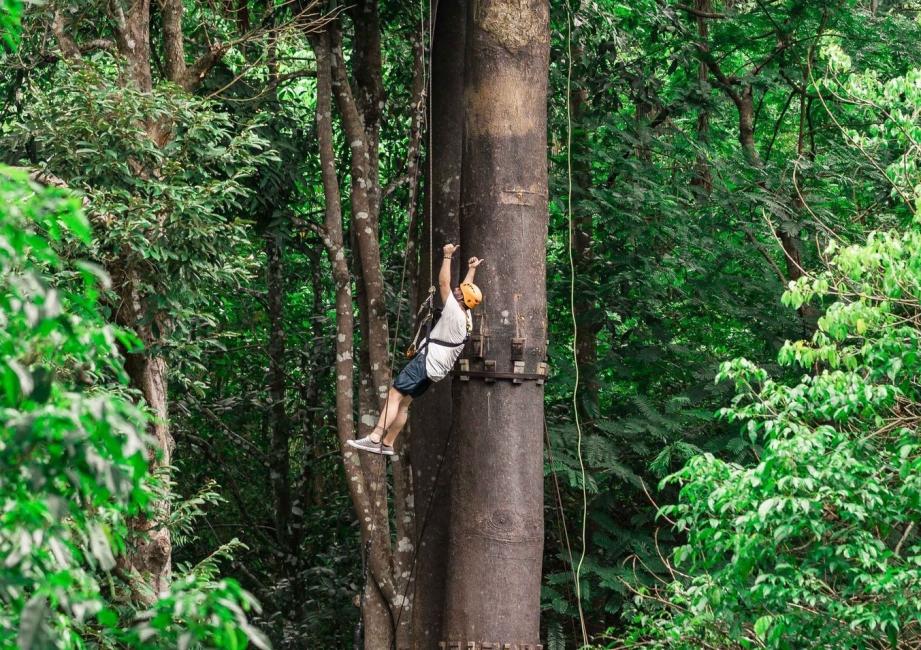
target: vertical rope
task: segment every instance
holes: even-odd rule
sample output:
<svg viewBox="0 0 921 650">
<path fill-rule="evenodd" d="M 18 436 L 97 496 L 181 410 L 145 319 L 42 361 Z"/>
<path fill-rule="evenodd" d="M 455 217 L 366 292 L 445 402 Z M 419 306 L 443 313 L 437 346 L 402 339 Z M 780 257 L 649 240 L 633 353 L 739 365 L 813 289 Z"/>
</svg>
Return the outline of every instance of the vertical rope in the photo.
<svg viewBox="0 0 921 650">
<path fill-rule="evenodd" d="M 428 185 L 426 189 L 428 204 L 429 255 L 428 259 L 430 292 L 434 289 L 433 278 L 433 268 L 434 264 L 433 251 L 433 198 L 434 194 L 432 190 L 433 168 L 433 158 L 432 139 L 433 127 L 432 86 L 431 63 L 434 35 L 434 13 L 432 9 L 432 3 L 438 0 L 429 0 L 428 9 L 429 51 L 428 68 L 426 68 L 424 57 L 423 66 L 425 72 L 426 92 L 426 112 L 427 118 L 426 122 L 428 147 L 426 153 L 428 169 Z M 426 53 L 423 49 L 423 58 Z"/>
<path fill-rule="evenodd" d="M 423 42 L 422 58 L 424 98 L 426 102 L 426 122 L 428 149 L 426 153 L 428 166 L 428 184 L 426 189 L 428 205 L 429 254 L 428 258 L 429 274 L 429 296 L 427 300 L 432 301 L 433 285 L 433 239 L 432 144 L 431 70 L 431 52 L 433 44 L 433 33 L 434 15 L 432 4 L 435 0 L 431 0 L 426 4 L 425 0 L 420 0 L 420 37 Z M 400 600 L 399 609 L 394 626 L 394 633 L 392 639 L 391 650 L 397 650 L 397 635 L 407 601 L 406 597 L 411 584 L 415 595 L 415 569 L 417 564 L 418 552 L 424 538 L 435 497 L 435 492 L 430 498 L 423 518 L 419 536 L 414 547 L 409 571 Z M 445 441 L 444 448 L 435 475 L 434 491 L 438 489 L 438 483 L 450 439 L 448 436 Z M 428 58 L 426 54 L 425 42 L 426 32 L 426 6 L 428 11 Z M 406 267 L 404 258 L 403 276 Z M 401 279 L 401 297 L 403 280 Z"/>
<path fill-rule="evenodd" d="M 578 393 L 580 377 L 577 348 L 578 338 L 578 329 L 575 311 L 575 267 L 573 250 L 574 246 L 574 224 L 572 206 L 573 185 L 572 174 L 572 110 L 571 99 L 573 62 L 572 57 L 572 13 L 570 4 L 568 0 L 566 4 L 567 18 L 567 66 L 566 89 L 567 124 L 567 210 L 569 239 L 568 252 L 570 271 L 570 309 L 573 330 L 572 355 L 575 371 L 575 379 L 572 397 L 573 414 L 577 433 L 577 454 L 579 461 L 581 475 L 582 497 L 581 546 L 580 559 L 575 571 L 575 590 L 579 617 L 584 646 L 589 646 L 589 641 L 582 605 L 580 576 L 586 553 L 587 507 L 586 473 L 582 453 L 582 430 L 578 405 Z"/>
</svg>

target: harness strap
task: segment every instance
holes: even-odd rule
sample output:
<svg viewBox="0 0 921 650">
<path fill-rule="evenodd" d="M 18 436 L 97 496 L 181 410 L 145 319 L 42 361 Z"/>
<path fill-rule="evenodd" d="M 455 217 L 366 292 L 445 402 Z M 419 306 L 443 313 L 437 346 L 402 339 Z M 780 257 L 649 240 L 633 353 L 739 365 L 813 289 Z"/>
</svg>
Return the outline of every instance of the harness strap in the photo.
<svg viewBox="0 0 921 650">
<path fill-rule="evenodd" d="M 430 344 L 438 345 L 444 347 L 453 348 L 460 347 L 466 344 L 468 338 L 465 338 L 462 342 L 456 343 L 449 342 L 438 339 L 426 338 L 418 349 L 421 350 Z"/>
</svg>

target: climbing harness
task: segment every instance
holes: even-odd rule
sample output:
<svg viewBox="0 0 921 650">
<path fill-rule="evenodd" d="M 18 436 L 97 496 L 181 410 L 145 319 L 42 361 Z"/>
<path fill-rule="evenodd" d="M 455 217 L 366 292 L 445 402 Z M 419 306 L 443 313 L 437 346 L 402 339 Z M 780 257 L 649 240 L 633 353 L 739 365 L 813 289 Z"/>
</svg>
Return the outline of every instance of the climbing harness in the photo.
<svg viewBox="0 0 921 650">
<path fill-rule="evenodd" d="M 441 310 L 435 307 L 433 301 L 434 287 L 430 287 L 428 296 L 419 310 L 416 317 L 419 323 L 412 342 L 405 352 L 406 359 L 412 359 L 418 354 L 424 351 L 427 346 L 434 345 L 450 348 L 464 347 L 469 339 L 470 326 L 468 314 L 468 333 L 462 341 L 456 343 L 430 337 L 431 331 L 438 319 Z"/>
<path fill-rule="evenodd" d="M 435 290 L 434 286 L 430 286 L 427 298 L 423 302 L 416 314 L 416 319 L 419 323 L 410 345 L 405 352 L 406 359 L 411 359 L 422 349 L 422 343 L 429 335 L 434 324 L 437 315 L 433 299 Z"/>
</svg>

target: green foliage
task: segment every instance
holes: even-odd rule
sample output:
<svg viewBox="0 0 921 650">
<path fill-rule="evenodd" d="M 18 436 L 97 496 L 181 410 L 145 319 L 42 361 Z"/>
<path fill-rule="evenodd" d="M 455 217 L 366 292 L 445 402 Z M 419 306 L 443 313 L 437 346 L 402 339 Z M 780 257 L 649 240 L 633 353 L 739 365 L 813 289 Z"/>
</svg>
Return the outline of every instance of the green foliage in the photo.
<svg viewBox="0 0 921 650">
<path fill-rule="evenodd" d="M 119 63 L 106 53 L 73 65 L 58 65 L 47 82 L 30 86 L 28 102 L 11 131 L 9 141 L 17 151 L 25 151 L 44 168 L 87 196 L 89 214 L 98 229 L 93 252 L 98 262 L 116 274 L 116 283 L 135 272 L 143 276 L 144 320 L 167 319 L 175 339 L 182 342 L 197 323 L 215 323 L 208 307 L 216 287 L 236 285 L 249 269 L 235 258 L 232 251 L 244 241 L 243 204 L 252 191 L 244 184 L 259 165 L 274 157 L 257 134 L 257 125 L 236 124 L 213 104 L 165 84 L 146 94 L 118 82 Z"/>
<path fill-rule="evenodd" d="M 723 365 L 719 378 L 732 380 L 739 392 L 732 406 L 722 410 L 724 418 L 746 422 L 746 433 L 763 448 L 757 464 L 743 467 L 708 455 L 697 456 L 666 481 L 682 484 L 679 503 L 660 510 L 688 539 L 672 556 L 678 578 L 657 594 L 667 599 L 667 608 L 638 616 L 638 631 L 630 638 L 660 647 L 880 647 L 915 643 L 921 634 L 921 536 L 914 528 L 921 515 L 921 450 L 916 429 L 916 410 L 921 402 L 918 316 L 921 308 L 921 232 L 875 234 L 865 245 L 842 248 L 831 258 L 829 270 L 816 278 L 800 280 L 784 297 L 791 306 L 799 306 L 808 296 L 836 296 L 811 341 L 788 343 L 780 353 L 780 362 L 812 371 L 792 386 L 773 381 L 766 372 L 742 358 Z"/>
<path fill-rule="evenodd" d="M 909 178 L 899 180 L 898 169 L 910 170 L 914 113 L 916 50 L 904 45 L 919 25 L 901 5 L 885 5 L 874 15 L 852 2 L 806 2 L 785 3 L 710 3 L 714 17 L 699 21 L 687 3 L 572 3 L 573 94 L 566 96 L 568 48 L 565 11 L 556 9 L 551 76 L 551 230 L 548 287 L 551 367 L 556 371 L 547 388 L 550 429 L 571 541 L 577 546 L 581 509 L 580 479 L 571 409 L 573 379 L 565 202 L 568 186 L 566 150 L 567 108 L 572 112 L 573 213 L 577 228 L 590 229 L 593 243 L 588 255 L 576 249 L 579 339 L 595 338 L 596 355 L 582 360 L 581 405 L 589 488 L 588 565 L 619 571 L 624 581 L 605 579 L 600 572 L 584 571 L 592 597 L 582 601 L 594 629 L 620 625 L 619 611 L 630 607 L 628 584 L 641 589 L 671 577 L 662 561 L 684 537 L 679 531 L 657 530 L 652 502 L 669 503 L 677 498 L 676 483 L 656 484 L 698 454 L 708 453 L 721 460 L 748 466 L 762 451 L 763 440 L 737 436 L 732 423 L 713 415 L 731 396 L 729 385 L 712 381 L 723 359 L 743 356 L 781 382 L 797 381 L 799 368 L 776 362 L 784 341 L 810 336 L 825 302 L 794 311 L 778 304 L 795 265 L 786 261 L 777 236 L 793 239 L 806 272 L 824 263 L 820 240 L 863 241 L 869 231 L 909 224 L 915 192 Z M 558 527 L 548 522 L 544 617 L 554 622 L 568 601 L 567 617 L 575 616 L 569 562 Z M 740 145 L 739 113 L 729 91 L 737 95 L 751 87 L 754 112 L 754 144 L 763 164 L 753 166 Z M 700 81 L 700 22 L 706 22 L 708 51 L 728 77 L 723 82 L 711 71 Z M 851 74 L 846 76 L 831 53 L 831 42 L 851 61 Z M 869 83 L 872 79 L 896 79 L 887 86 Z M 595 378 L 595 397 L 585 386 Z"/>
<path fill-rule="evenodd" d="M 23 8 L 22 0 L 3 0 L 0 4 L 0 53 L 4 50 L 15 51 L 19 44 L 20 32 L 20 24 Z"/>
<path fill-rule="evenodd" d="M 118 598 L 118 557 L 126 548 L 128 516 L 147 515 L 158 490 L 148 475 L 146 419 L 127 392 L 119 347 L 131 351 L 139 345 L 131 334 L 106 323 L 98 307 L 99 295 L 109 278 L 96 267 L 85 263 L 66 263 L 55 248 L 85 249 L 91 242 L 90 226 L 73 195 L 32 184 L 23 170 L 0 168 L 0 352 L 0 503 L 0 551 L 5 559 L 0 569 L 0 645 L 25 647 L 82 647 L 88 639 L 100 647 L 189 647 L 193 641 L 210 647 L 243 648 L 250 642 L 267 648 L 262 636 L 247 623 L 246 613 L 256 602 L 233 581 L 216 579 L 213 559 L 181 573 L 170 592 L 162 596 L 150 611 L 135 612 Z M 207 489 L 199 499 L 173 509 L 179 525 L 213 496 Z"/>
<path fill-rule="evenodd" d="M 58 638 L 65 647 L 77 643 L 79 626 L 86 624 L 102 607 L 95 572 L 115 569 L 115 556 L 124 546 L 125 516 L 141 510 L 149 499 L 142 415 L 111 380 L 125 377 L 118 361 L 117 341 L 134 348 L 133 338 L 105 324 L 94 308 L 98 290 L 94 274 L 79 270 L 73 288 L 51 285 L 48 277 L 67 272 L 51 244 L 69 235 L 88 243 L 89 226 L 75 199 L 53 190 L 43 192 L 30 185 L 24 172 L 4 168 L 0 180 L 0 218 L 0 373 L 3 377 L 0 491 L 4 505 L 0 544 L 5 561 L 0 578 L 4 606 L 0 610 L 0 633 L 6 645 L 18 637 L 24 647 L 43 646 Z"/>
<path fill-rule="evenodd" d="M 574 215 L 592 245 L 576 251 L 579 337 L 596 345 L 579 361 L 589 519 L 581 588 L 590 634 L 637 615 L 633 643 L 686 646 L 872 644 L 894 630 L 907 639 L 916 531 L 905 526 L 918 512 L 897 476 L 916 456 L 904 425 L 871 436 L 896 417 L 912 417 L 916 336 L 905 280 L 913 276 L 917 243 L 911 234 L 866 235 L 912 224 L 917 208 L 918 23 L 913 2 L 711 2 L 706 49 L 729 77 L 699 79 L 702 23 L 684 1 L 572 2 L 573 95 L 566 95 L 566 6 L 552 2 L 550 129 L 551 189 L 548 282 L 551 381 L 545 386 L 553 460 L 546 463 L 547 496 L 558 477 L 569 540 L 578 551 L 582 482 L 573 423 L 566 154 L 572 153 Z M 130 412 L 119 416 L 138 436 L 143 424 L 123 383 L 119 356 L 138 345 L 132 333 L 104 325 L 121 317 L 118 289 L 137 280 L 142 310 L 132 328 L 169 361 L 169 428 L 176 440 L 175 471 L 152 479 L 105 444 L 99 453 L 132 488 L 121 498 L 87 480 L 74 492 L 74 472 L 44 461 L 29 472 L 57 472 L 45 483 L 64 508 L 92 504 L 74 516 L 51 508 L 36 527 L 64 536 L 75 549 L 67 572 L 82 576 L 66 595 L 90 604 L 66 610 L 51 597 L 31 603 L 26 588 L 6 610 L 14 636 L 22 619 L 38 634 L 67 634 L 90 645 L 228 646 L 245 644 L 247 612 L 282 647 L 341 647 L 352 637 L 361 572 L 357 538 L 333 433 L 334 289 L 317 226 L 324 208 L 315 141 L 312 54 L 302 29 L 286 30 L 291 4 L 183 2 L 187 64 L 219 42 L 234 44 L 193 95 L 162 82 L 162 59 L 152 56 L 154 89 L 142 94 L 124 82 L 125 62 L 112 52 L 111 2 L 54 2 L 25 13 L 23 37 L 16 35 L 22 2 L 0 2 L 0 131 L 6 160 L 46 169 L 83 196 L 94 234 L 73 205 L 16 232 L 54 296 L 29 307 L 6 336 L 1 392 L 28 413 L 70 392 L 84 400 L 114 400 Z M 379 3 L 383 78 L 380 241 L 389 304 L 394 305 L 406 248 L 406 172 L 413 51 L 420 18 L 417 4 Z M 124 518 L 173 492 L 167 520 L 175 552 L 175 589 L 142 615 L 116 597 L 124 588 L 117 573 L 104 570 L 126 545 Z M 546 646 L 560 649 L 577 643 L 572 567 L 559 514 L 547 504 L 543 597 Z M 752 93 L 754 142 L 763 164 L 753 166 L 739 145 L 739 111 L 728 91 Z M 47 311 L 82 320 L 82 339 L 53 328 L 54 344 L 22 333 Z M 807 272 L 830 262 L 831 273 L 787 287 L 791 272 L 776 237 L 793 240 Z M 49 9 L 58 9 L 83 56 L 63 62 L 55 48 Z M 84 439 L 68 428 L 60 440 L 39 439 L 38 454 L 82 453 Z M 278 254 L 279 321 L 270 323 L 268 259 Z M 712 381 L 723 359 L 739 357 L 723 373 L 739 383 L 734 407 L 715 414 L 731 397 L 732 384 Z M 670 503 L 681 528 L 660 530 L 652 501 Z M 362 43 L 345 11 L 342 20 L 346 58 Z M 219 577 L 224 565 L 261 599 L 264 612 L 235 584 Z M 151 44 L 162 49 L 162 13 L 153 2 Z M 62 259 L 45 260 L 29 238 L 40 233 Z M 282 405 L 287 449 L 276 449 L 272 429 Z M 271 388 L 274 362 L 282 367 L 281 405 Z M 350 147 L 335 123 L 335 148 L 344 162 Z M 836 637 L 835 616 L 848 616 L 850 637 Z M 573 146 L 566 152 L 567 109 L 572 108 Z M 287 494 L 275 491 L 276 470 L 286 474 Z M 57 191 L 40 201 L 73 201 Z M 75 415 L 84 429 L 102 426 Z M 267 359 L 281 340 L 285 353 Z"/>
<path fill-rule="evenodd" d="M 908 230 L 873 232 L 862 245 L 828 244 L 826 271 L 791 283 L 782 300 L 796 310 L 810 301 L 833 298 L 810 340 L 787 342 L 778 354 L 779 363 L 805 372 L 797 382 L 779 382 L 759 366 L 741 358 L 722 365 L 718 378 L 733 381 L 737 394 L 731 406 L 720 410 L 723 419 L 744 422 L 746 435 L 759 450 L 757 462 L 745 465 L 723 461 L 711 454 L 697 456 L 663 482 L 681 486 L 679 502 L 659 511 L 688 541 L 672 553 L 672 581 L 664 587 L 637 590 L 638 610 L 628 645 L 685 648 L 712 647 L 834 647 L 838 648 L 909 647 L 921 639 L 921 536 L 915 526 L 921 517 L 921 443 L 916 432 L 921 382 L 921 233 L 915 223 Z M 854 132 L 847 135 L 865 156 L 888 150 L 886 172 L 909 212 L 915 207 L 918 157 L 913 138 L 918 122 L 917 72 L 883 83 L 866 74 L 844 82 L 858 93 L 855 106 L 884 117 L 869 135 Z"/>
<path fill-rule="evenodd" d="M 196 574 L 189 574 L 174 581 L 168 595 L 160 598 L 154 606 L 139 616 L 140 621 L 123 635 L 122 642 L 131 647 L 185 648 L 194 647 L 207 647 L 233 649 L 247 648 L 251 642 L 254 647 L 265 650 L 270 647 L 263 635 L 248 622 L 246 613 L 256 607 L 256 601 L 234 580 L 227 579 L 202 581 Z"/>
</svg>

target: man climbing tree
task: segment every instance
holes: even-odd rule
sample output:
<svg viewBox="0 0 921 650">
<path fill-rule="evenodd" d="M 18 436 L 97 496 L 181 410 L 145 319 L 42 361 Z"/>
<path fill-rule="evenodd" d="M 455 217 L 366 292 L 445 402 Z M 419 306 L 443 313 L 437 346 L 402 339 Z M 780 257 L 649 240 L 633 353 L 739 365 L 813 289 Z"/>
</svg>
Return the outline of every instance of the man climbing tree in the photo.
<svg viewBox="0 0 921 650">
<path fill-rule="evenodd" d="M 472 327 L 470 311 L 482 302 L 481 290 L 473 283 L 476 269 L 484 261 L 476 257 L 469 258 L 467 274 L 459 287 L 451 288 L 451 259 L 460 246 L 449 243 L 443 247 L 444 256 L 439 273 L 439 290 L 444 307 L 441 317 L 421 343 L 410 361 L 399 374 L 390 389 L 377 424 L 370 434 L 360 439 L 347 441 L 349 445 L 357 449 L 385 455 L 394 455 L 393 443 L 407 421 L 409 407 L 413 399 L 422 395 L 432 383 L 443 379 L 452 369 L 462 351 Z"/>
</svg>

